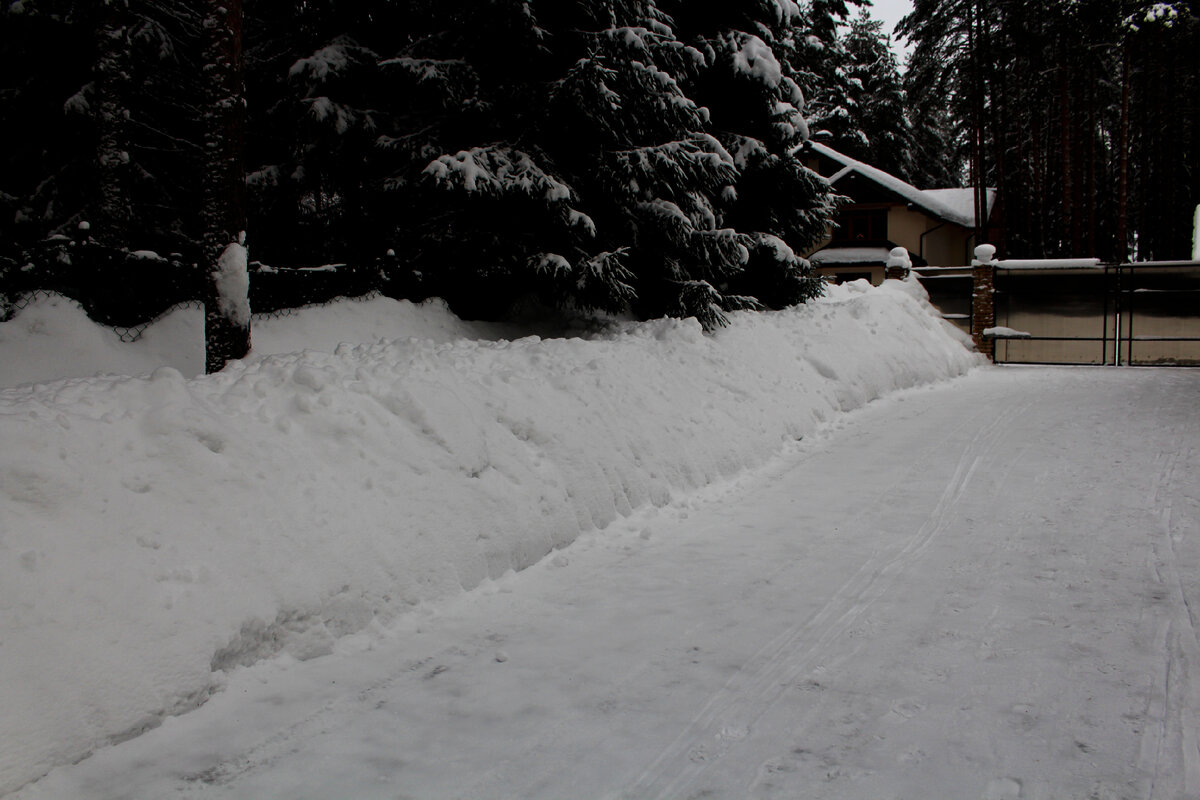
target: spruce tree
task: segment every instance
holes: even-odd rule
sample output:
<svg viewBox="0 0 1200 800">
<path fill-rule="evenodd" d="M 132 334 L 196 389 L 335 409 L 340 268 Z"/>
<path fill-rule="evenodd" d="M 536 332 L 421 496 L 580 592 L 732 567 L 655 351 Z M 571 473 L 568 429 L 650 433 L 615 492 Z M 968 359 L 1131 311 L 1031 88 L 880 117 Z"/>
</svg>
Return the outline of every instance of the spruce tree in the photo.
<svg viewBox="0 0 1200 800">
<path fill-rule="evenodd" d="M 842 39 L 847 57 L 846 77 L 848 85 L 847 100 L 849 136 L 844 140 L 835 136 L 830 145 L 842 152 L 907 180 L 912 178 L 913 126 L 909 117 L 906 95 L 897 59 L 881 22 L 872 18 L 864 8 L 851 23 Z"/>
<path fill-rule="evenodd" d="M 446 152 L 429 163 L 423 174 L 439 190 L 424 204 L 434 225 L 424 225 L 415 258 L 467 313 L 496 313 L 498 305 L 532 293 L 553 304 L 616 311 L 631 307 L 643 316 L 696 316 L 708 328 L 722 324 L 727 310 L 797 302 L 820 291 L 814 274 L 781 243 L 791 239 L 798 248 L 818 239 L 830 215 L 829 190 L 790 154 L 806 137 L 801 94 L 781 53 L 790 46 L 797 10 L 793 4 L 765 2 L 734 11 L 692 11 L 688 4 L 576 1 L 536 9 L 531 3 L 490 3 L 469 13 L 457 48 L 479 88 L 464 114 L 489 111 L 480 125 L 444 127 Z"/>
</svg>

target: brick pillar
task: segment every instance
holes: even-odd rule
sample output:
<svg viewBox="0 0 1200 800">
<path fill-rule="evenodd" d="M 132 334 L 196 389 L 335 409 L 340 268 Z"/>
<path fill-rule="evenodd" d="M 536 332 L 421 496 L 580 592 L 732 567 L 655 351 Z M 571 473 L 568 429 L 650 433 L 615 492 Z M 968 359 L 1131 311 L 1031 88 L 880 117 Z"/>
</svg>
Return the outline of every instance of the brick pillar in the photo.
<svg viewBox="0 0 1200 800">
<path fill-rule="evenodd" d="M 973 290 L 972 305 L 972 337 L 977 350 L 994 361 L 994 338 L 984 336 L 984 329 L 995 327 L 995 311 L 994 304 L 996 263 L 994 246 L 984 244 L 975 248 L 975 258 L 972 262 Z"/>
<path fill-rule="evenodd" d="M 903 247 L 897 247 L 892 249 L 886 262 L 885 273 L 885 279 L 897 279 L 902 280 L 908 277 L 911 271 L 911 260 L 908 251 Z"/>
</svg>

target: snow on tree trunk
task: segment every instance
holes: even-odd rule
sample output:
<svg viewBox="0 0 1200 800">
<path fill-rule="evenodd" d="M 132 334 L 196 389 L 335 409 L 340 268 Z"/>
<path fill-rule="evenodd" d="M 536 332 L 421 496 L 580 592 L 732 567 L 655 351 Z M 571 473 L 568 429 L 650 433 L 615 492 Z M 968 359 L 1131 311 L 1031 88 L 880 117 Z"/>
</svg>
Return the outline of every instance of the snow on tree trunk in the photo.
<svg viewBox="0 0 1200 800">
<path fill-rule="evenodd" d="M 1194 212 L 1193 233 L 1192 260 L 1196 261 L 1200 261 L 1200 205 L 1197 205 Z"/>
<path fill-rule="evenodd" d="M 242 152 L 244 137 L 244 109 L 241 0 L 206 0 L 204 24 L 206 47 L 204 72 L 208 104 L 205 114 L 205 182 L 203 264 L 207 275 L 205 301 L 206 371 L 212 373 L 221 370 L 228 361 L 244 357 L 250 349 L 250 312 L 248 294 L 247 254 L 245 248 L 245 180 Z"/>
</svg>

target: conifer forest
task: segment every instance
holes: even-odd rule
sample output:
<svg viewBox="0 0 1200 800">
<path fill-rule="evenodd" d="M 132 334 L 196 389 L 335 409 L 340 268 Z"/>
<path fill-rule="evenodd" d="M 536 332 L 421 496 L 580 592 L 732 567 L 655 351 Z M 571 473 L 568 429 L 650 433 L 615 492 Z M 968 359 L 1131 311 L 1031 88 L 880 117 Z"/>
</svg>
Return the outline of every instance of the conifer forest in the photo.
<svg viewBox="0 0 1200 800">
<path fill-rule="evenodd" d="M 385 291 L 409 299 L 441 296 L 464 318 L 502 318 L 531 297 L 550 307 L 697 318 L 712 329 L 732 310 L 784 307 L 818 295 L 822 284 L 802 256 L 823 239 L 840 202 L 826 181 L 805 167 L 804 145 L 811 137 L 924 188 L 983 185 L 999 189 L 999 224 L 983 233 L 1005 253 L 1020 257 L 1187 258 L 1200 186 L 1200 21 L 1194 0 L 918 0 L 898 29 L 913 49 L 902 65 L 868 4 L 845 0 L 458 0 L 0 0 L 0 122 L 7 140 L 0 157 L 0 297 L 52 261 L 88 270 L 93 287 L 140 280 L 46 244 L 84 239 L 106 252 L 150 254 L 148 266 L 174 264 L 188 298 L 205 301 L 217 367 L 246 348 L 245 272 L 366 264 Z"/>
</svg>

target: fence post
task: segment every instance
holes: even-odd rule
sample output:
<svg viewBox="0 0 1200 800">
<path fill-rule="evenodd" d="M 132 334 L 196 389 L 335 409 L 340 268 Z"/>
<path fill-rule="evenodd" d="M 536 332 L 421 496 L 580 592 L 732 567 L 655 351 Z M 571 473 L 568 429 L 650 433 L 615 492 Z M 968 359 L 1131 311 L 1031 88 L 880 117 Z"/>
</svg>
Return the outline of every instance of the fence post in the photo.
<svg viewBox="0 0 1200 800">
<path fill-rule="evenodd" d="M 901 246 L 892 249 L 886 262 L 885 275 L 885 279 L 897 279 L 902 280 L 908 277 L 911 271 L 911 260 L 907 249 Z"/>
<path fill-rule="evenodd" d="M 996 248 L 988 243 L 975 247 L 975 257 L 972 261 L 973 290 L 972 301 L 971 334 L 977 350 L 993 361 L 995 357 L 995 340 L 991 337 L 984 337 L 984 331 L 995 326 L 995 313 L 994 300 L 995 290 Z"/>
</svg>

